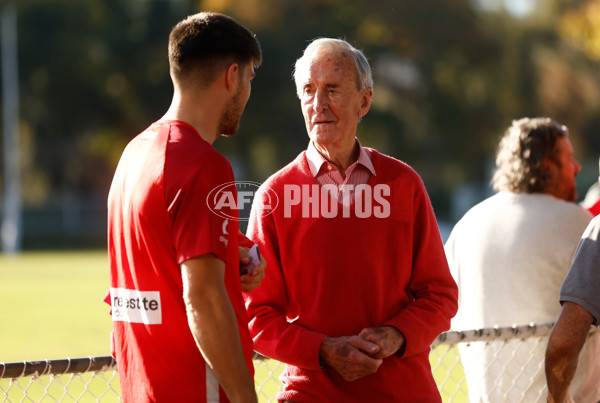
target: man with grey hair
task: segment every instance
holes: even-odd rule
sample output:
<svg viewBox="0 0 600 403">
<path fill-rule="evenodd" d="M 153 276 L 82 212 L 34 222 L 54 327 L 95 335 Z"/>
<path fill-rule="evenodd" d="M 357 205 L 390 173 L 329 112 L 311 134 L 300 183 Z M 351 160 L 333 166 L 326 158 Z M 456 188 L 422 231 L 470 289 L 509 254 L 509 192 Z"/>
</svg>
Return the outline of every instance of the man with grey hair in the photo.
<svg viewBox="0 0 600 403">
<path fill-rule="evenodd" d="M 403 162 L 361 145 L 356 136 L 358 122 L 369 110 L 373 94 L 370 66 L 362 53 L 344 40 L 323 38 L 312 41 L 296 64 L 294 76 L 310 142 L 307 150 L 265 182 L 255 196 L 247 235 L 258 244 L 268 263 L 268 272 L 261 286 L 244 295 L 256 351 L 287 364 L 282 376 L 283 390 L 277 397 L 279 401 L 304 402 L 339 401 L 441 402 L 428 359 L 431 342 L 448 327 L 456 309 L 457 290 L 448 269 L 434 213 L 422 181 L 416 172 Z"/>
<path fill-rule="evenodd" d="M 581 167 L 574 157 L 567 128 L 548 118 L 525 118 L 513 122 L 500 141 L 492 184 L 497 193 L 471 208 L 455 226 L 445 246 L 449 265 L 460 291 L 458 312 L 452 323 L 453 330 L 463 330 L 554 322 L 560 310 L 557 297 L 579 240 L 592 215 L 575 203 L 577 196 L 575 178 Z M 471 402 L 544 402 L 546 397 L 543 367 L 545 343 L 533 338 L 516 343 L 472 343 L 468 346 L 461 346 L 461 358 L 465 370 Z M 579 382 L 582 401 L 589 401 L 590 396 L 599 399 L 598 388 L 588 389 L 592 384 L 583 385 Z M 582 368 L 584 376 L 589 368 Z"/>
</svg>

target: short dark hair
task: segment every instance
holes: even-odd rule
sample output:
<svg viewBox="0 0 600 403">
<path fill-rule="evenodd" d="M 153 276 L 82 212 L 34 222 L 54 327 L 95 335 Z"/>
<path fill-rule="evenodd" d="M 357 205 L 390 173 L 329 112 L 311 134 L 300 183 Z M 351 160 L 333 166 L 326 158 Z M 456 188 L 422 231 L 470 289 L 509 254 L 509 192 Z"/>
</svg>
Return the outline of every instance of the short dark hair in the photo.
<svg viewBox="0 0 600 403">
<path fill-rule="evenodd" d="M 492 180 L 493 188 L 498 191 L 508 191 L 516 193 L 544 193 L 548 188 L 551 175 L 542 163 L 543 159 L 548 158 L 558 163 L 556 146 L 559 139 L 569 136 L 567 127 L 547 118 L 524 118 L 514 121 L 506 131 L 500 142 L 496 158 L 496 171 Z"/>
<path fill-rule="evenodd" d="M 177 80 L 185 78 L 198 69 L 202 71 L 200 78 L 204 83 L 211 83 L 217 76 L 221 69 L 232 63 L 236 63 L 242 66 L 251 63 L 257 68 L 262 62 L 262 55 L 260 45 L 254 34 L 229 16 L 213 12 L 202 12 L 190 16 L 178 23 L 171 31 L 168 48 L 169 62 L 172 76 Z"/>
</svg>

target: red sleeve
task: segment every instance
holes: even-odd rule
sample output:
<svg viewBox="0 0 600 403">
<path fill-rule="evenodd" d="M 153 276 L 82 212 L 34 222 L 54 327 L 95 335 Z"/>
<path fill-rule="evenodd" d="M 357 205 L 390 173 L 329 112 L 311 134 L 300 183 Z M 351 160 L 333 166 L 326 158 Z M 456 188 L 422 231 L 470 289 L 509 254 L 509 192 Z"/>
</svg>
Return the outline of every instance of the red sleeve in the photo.
<svg viewBox="0 0 600 403">
<path fill-rule="evenodd" d="M 412 295 L 413 301 L 403 309 L 394 317 L 389 319 L 385 324 L 395 327 L 402 332 L 406 339 L 406 349 L 403 356 L 408 356 L 420 353 L 427 349 L 439 334 L 450 328 L 450 320 L 456 314 L 458 307 L 458 288 L 450 272 L 433 209 L 423 184 L 419 179 L 420 187 L 416 189 L 414 199 L 413 246 L 413 261 L 412 274 L 408 290 Z"/>
<path fill-rule="evenodd" d="M 205 154 L 201 156 L 206 162 L 200 166 L 196 166 L 195 172 L 189 172 L 190 168 L 185 162 L 185 158 L 181 158 L 176 161 L 167 159 L 167 163 L 171 164 L 170 169 L 165 169 L 171 176 L 165 178 L 165 194 L 168 211 L 171 217 L 173 239 L 177 261 L 181 263 L 189 259 L 209 253 L 215 254 L 219 259 L 226 261 L 227 238 L 230 231 L 238 231 L 236 220 L 227 217 L 233 215 L 229 200 L 235 200 L 235 186 L 223 189 L 232 192 L 231 199 L 218 199 L 226 193 L 218 194 L 212 190 L 219 189 L 224 185 L 233 182 L 233 176 L 229 162 L 215 152 Z M 219 203 L 219 210 L 214 210 L 214 203 Z"/>
<path fill-rule="evenodd" d="M 301 326 L 288 322 L 286 318 L 289 303 L 281 269 L 279 249 L 279 244 L 273 219 L 273 215 L 261 215 L 262 209 L 256 207 L 263 205 L 264 189 L 264 184 L 255 197 L 248 227 L 247 235 L 259 245 L 261 253 L 267 262 L 266 275 L 260 286 L 249 293 L 244 293 L 245 302 L 249 320 L 249 329 L 255 343 L 255 350 L 264 355 L 298 367 L 314 370 L 321 370 L 319 362 L 319 349 L 325 335 L 307 329 Z M 282 348 L 282 346 L 294 346 L 294 349 Z"/>
</svg>

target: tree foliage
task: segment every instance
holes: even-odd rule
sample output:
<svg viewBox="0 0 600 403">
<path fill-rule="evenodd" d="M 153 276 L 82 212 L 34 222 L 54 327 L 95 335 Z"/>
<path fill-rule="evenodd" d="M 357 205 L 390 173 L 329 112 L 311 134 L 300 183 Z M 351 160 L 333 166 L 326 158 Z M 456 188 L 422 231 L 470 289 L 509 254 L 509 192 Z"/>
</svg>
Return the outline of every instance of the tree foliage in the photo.
<svg viewBox="0 0 600 403">
<path fill-rule="evenodd" d="M 578 158 L 596 160 L 600 152 L 600 137 L 595 134 L 600 124 L 598 60 L 600 56 L 599 2 L 545 0 L 528 16 L 517 18 L 502 10 L 490 11 L 481 8 L 472 0 L 381 1 L 359 0 L 53 0 L 31 0 L 18 4 L 22 146 L 24 161 L 25 200 L 31 204 L 40 203 L 63 192 L 83 193 L 104 199 L 121 150 L 128 140 L 164 114 L 172 95 L 166 51 L 169 31 L 174 24 L 187 15 L 205 9 L 227 13 L 253 30 L 262 44 L 264 59 L 253 85 L 252 94 L 236 138 L 218 140 L 215 146 L 229 157 L 240 179 L 262 181 L 305 148 L 308 140 L 291 76 L 294 63 L 310 40 L 320 36 L 342 37 L 365 51 L 374 70 L 375 92 L 373 107 L 358 127 L 361 142 L 408 162 L 422 175 L 439 217 L 449 217 L 452 192 L 464 183 L 488 181 L 498 138 L 513 119 L 525 116 L 549 116 L 569 126 Z"/>
</svg>

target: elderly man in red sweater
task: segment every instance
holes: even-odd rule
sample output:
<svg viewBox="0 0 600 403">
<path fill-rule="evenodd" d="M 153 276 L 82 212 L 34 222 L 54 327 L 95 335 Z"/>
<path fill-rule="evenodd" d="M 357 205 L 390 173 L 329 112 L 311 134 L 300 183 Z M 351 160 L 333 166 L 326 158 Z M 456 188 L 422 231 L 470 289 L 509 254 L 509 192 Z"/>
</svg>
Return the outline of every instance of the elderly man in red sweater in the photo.
<svg viewBox="0 0 600 403">
<path fill-rule="evenodd" d="M 310 142 L 307 150 L 265 182 L 255 196 L 247 235 L 256 242 L 268 263 L 268 272 L 261 286 L 245 295 L 250 330 L 258 352 L 285 363 L 286 367 L 281 377 L 284 387 L 277 397 L 279 401 L 300 402 L 342 401 L 441 402 L 428 359 L 431 343 L 442 331 L 447 330 L 457 309 L 457 287 L 450 274 L 433 210 L 419 175 L 405 163 L 361 145 L 356 136 L 358 122 L 369 110 L 373 94 L 371 71 L 364 54 L 343 40 L 322 38 L 311 43 L 296 63 L 294 75 Z"/>
</svg>

